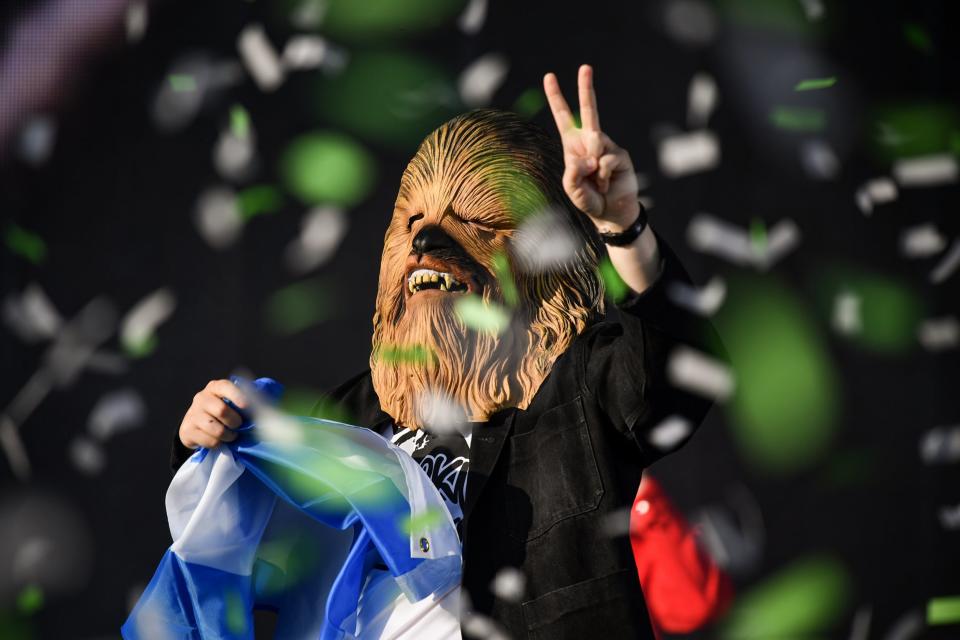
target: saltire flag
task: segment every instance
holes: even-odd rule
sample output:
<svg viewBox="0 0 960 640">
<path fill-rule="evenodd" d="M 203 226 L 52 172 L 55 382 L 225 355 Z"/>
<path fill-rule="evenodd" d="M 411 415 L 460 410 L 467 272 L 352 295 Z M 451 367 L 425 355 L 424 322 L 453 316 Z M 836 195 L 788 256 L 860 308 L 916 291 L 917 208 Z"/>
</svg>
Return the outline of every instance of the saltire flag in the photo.
<svg viewBox="0 0 960 640">
<path fill-rule="evenodd" d="M 257 422 L 246 420 L 236 440 L 211 450 L 200 449 L 178 470 L 167 491 L 166 509 L 173 542 L 120 632 L 126 640 L 180 638 L 253 639 L 253 609 L 269 609 L 276 613 L 275 639 L 306 638 L 329 640 L 352 638 L 460 638 L 459 605 L 462 558 L 460 543 L 452 518 L 435 486 L 410 456 L 371 430 L 317 418 L 287 415 L 255 402 Z M 279 385 L 266 377 L 253 383 L 260 392 L 276 396 Z"/>
</svg>

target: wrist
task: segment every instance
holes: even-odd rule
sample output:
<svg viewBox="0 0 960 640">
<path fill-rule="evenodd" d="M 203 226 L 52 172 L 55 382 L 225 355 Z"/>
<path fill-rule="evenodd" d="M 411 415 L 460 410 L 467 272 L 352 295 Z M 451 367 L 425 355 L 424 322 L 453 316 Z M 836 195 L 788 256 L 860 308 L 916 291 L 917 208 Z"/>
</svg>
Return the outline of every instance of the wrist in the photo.
<svg viewBox="0 0 960 640">
<path fill-rule="evenodd" d="M 631 227 L 637 219 L 641 212 L 642 206 L 638 200 L 631 200 L 629 204 L 614 211 L 605 211 L 603 219 L 598 219 L 594 218 L 593 222 L 599 233 L 622 233 Z"/>
</svg>

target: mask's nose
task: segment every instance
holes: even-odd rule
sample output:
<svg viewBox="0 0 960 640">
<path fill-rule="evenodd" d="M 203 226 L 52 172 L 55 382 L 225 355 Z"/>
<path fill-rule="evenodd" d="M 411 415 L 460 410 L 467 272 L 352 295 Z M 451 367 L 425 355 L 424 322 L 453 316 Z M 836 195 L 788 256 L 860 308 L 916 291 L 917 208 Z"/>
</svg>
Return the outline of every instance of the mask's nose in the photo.
<svg viewBox="0 0 960 640">
<path fill-rule="evenodd" d="M 415 237 L 412 243 L 413 251 L 419 256 L 428 253 L 435 252 L 447 249 L 452 249 L 457 246 L 454 240 L 438 225 L 427 225 L 420 230 Z"/>
</svg>

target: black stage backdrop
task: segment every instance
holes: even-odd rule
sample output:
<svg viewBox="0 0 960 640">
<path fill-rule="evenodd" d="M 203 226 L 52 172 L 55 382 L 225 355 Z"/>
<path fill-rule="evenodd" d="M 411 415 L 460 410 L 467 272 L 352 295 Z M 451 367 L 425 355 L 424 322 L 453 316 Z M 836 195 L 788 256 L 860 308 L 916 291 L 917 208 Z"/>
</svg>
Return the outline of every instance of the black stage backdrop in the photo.
<svg viewBox="0 0 960 640">
<path fill-rule="evenodd" d="M 655 226 L 678 253 L 697 282 L 723 294 L 713 315 L 734 357 L 735 390 L 712 412 L 688 446 L 651 468 L 737 586 L 731 615 L 698 633 L 700 637 L 918 638 L 960 635 L 960 435 L 957 294 L 960 229 L 956 167 L 960 144 L 955 24 L 948 2 L 717 1 L 623 2 L 282 2 L 230 0 L 93 3 L 50 0 L 7 5 L 0 85 L 0 120 L 3 327 L 0 332 L 4 456 L 0 460 L 0 638 L 113 638 L 170 541 L 163 506 L 171 438 L 193 396 L 209 380 L 238 372 L 275 377 L 290 388 L 292 411 L 367 365 L 382 239 L 404 167 L 422 136 L 451 115 L 482 104 L 517 110 L 556 133 L 540 89 L 544 72 L 555 71 L 574 109 L 577 64 L 594 65 L 602 128 L 632 155 Z M 287 72 L 274 90 L 257 83 L 238 52 L 240 33 L 259 24 L 270 47 L 287 53 Z M 674 144 L 690 159 L 677 169 L 660 152 Z M 701 243 L 720 224 L 729 231 L 716 251 Z M 749 262 L 753 250 L 771 255 L 768 268 Z M 234 151 L 214 158 L 223 135 Z M 244 154 L 252 148 L 256 158 L 244 173 Z"/>
</svg>

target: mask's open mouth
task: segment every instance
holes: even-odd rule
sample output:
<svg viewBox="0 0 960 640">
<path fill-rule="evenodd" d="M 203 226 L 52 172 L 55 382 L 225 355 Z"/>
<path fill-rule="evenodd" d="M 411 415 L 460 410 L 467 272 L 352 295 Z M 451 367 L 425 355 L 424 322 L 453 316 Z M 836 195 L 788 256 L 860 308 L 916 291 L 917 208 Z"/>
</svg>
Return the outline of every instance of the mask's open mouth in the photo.
<svg viewBox="0 0 960 640">
<path fill-rule="evenodd" d="M 423 268 L 419 268 L 410 273 L 407 279 L 407 288 L 410 294 L 418 293 L 422 291 L 434 289 L 447 292 L 464 293 L 468 292 L 469 288 L 467 284 L 460 281 L 451 273 L 438 271 L 431 269 Z"/>
</svg>

